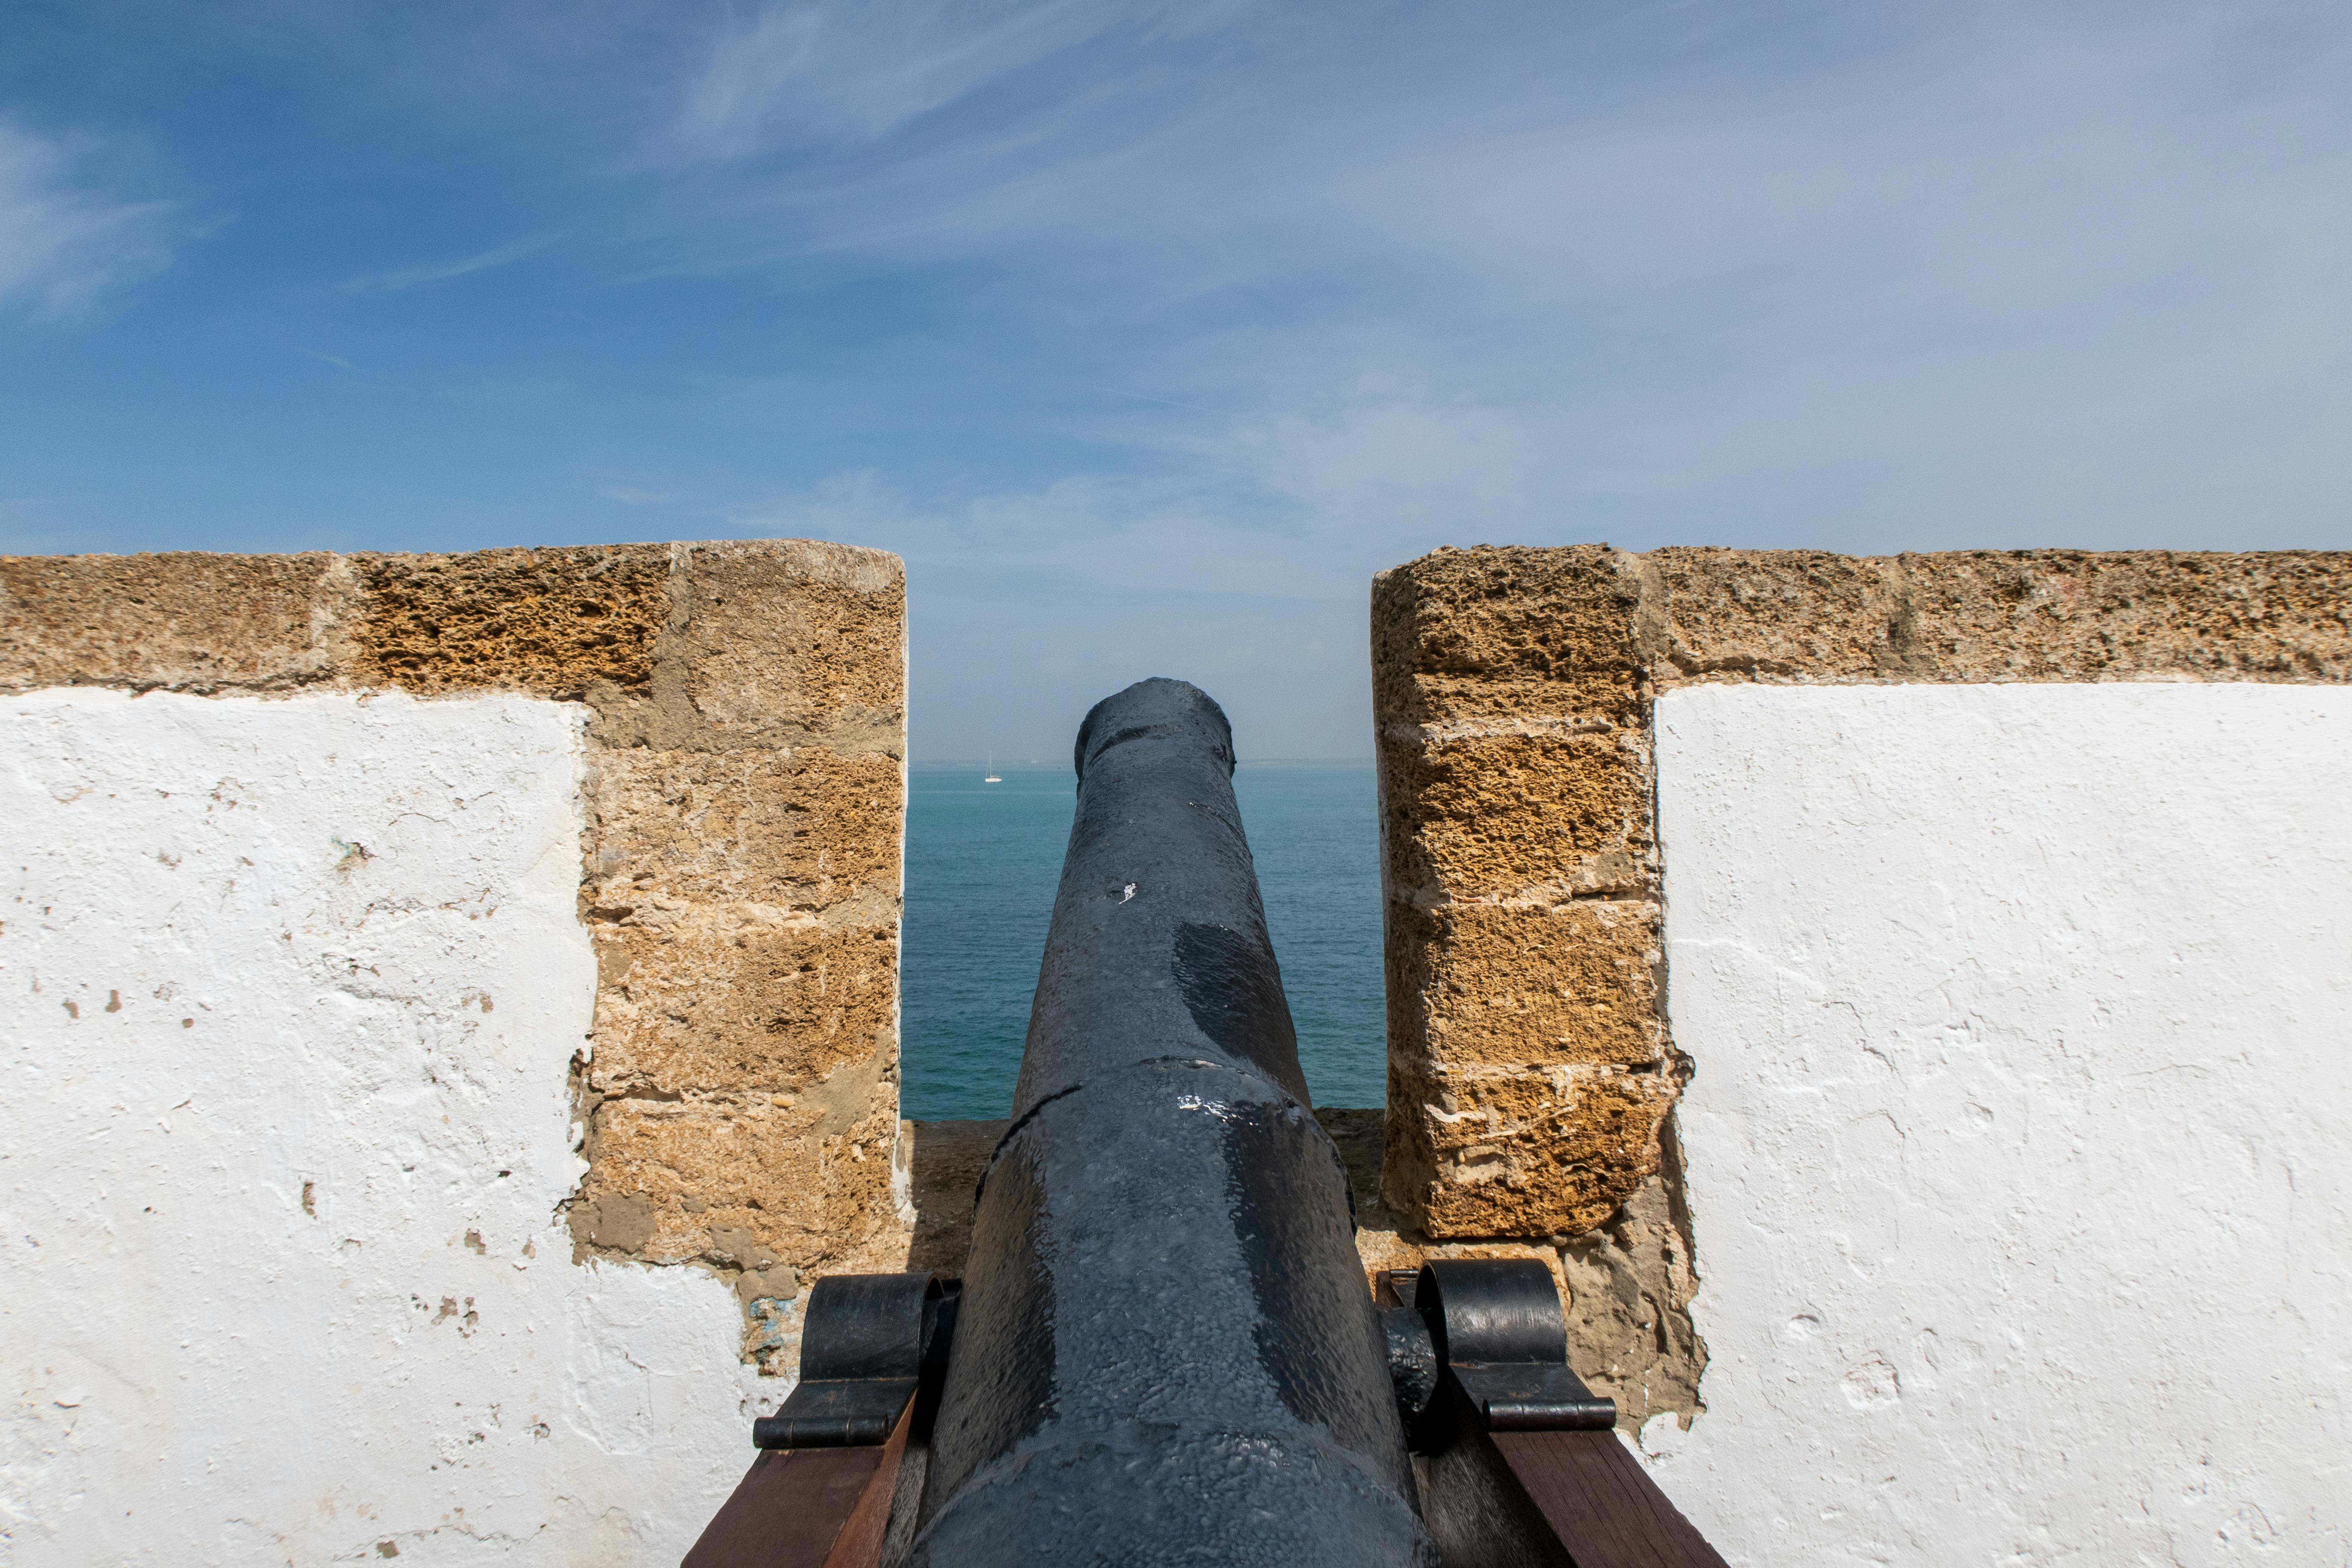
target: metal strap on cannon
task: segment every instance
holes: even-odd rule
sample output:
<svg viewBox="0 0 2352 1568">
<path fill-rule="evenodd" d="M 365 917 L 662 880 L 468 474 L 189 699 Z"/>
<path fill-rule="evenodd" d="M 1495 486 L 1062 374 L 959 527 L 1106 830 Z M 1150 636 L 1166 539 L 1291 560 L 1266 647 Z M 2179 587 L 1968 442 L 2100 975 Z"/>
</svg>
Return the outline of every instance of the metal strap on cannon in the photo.
<svg viewBox="0 0 2352 1568">
<path fill-rule="evenodd" d="M 1417 1452 L 1431 1453 L 1444 1447 L 1464 1418 L 1484 1430 L 1611 1430 L 1618 1418 L 1614 1401 L 1593 1394 L 1568 1366 L 1564 1314 L 1549 1268 L 1532 1258 L 1432 1260 L 1416 1272 L 1393 1271 L 1386 1283 L 1400 1305 L 1387 1310 L 1408 1315 L 1430 1339 L 1427 1363 L 1442 1371 L 1420 1407 L 1410 1413 L 1409 1435 Z M 1412 1331 L 1410 1322 L 1387 1328 L 1391 1344 Z M 1417 1370 L 1424 1358 L 1409 1350 L 1410 1363 Z"/>
</svg>

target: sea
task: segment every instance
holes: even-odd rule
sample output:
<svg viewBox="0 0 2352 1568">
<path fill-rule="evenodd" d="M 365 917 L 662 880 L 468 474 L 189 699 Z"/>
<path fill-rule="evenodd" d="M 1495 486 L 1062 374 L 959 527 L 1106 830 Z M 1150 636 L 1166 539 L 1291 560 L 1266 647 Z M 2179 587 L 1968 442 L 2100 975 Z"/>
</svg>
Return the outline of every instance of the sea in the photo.
<svg viewBox="0 0 2352 1568">
<path fill-rule="evenodd" d="M 902 1114 L 913 1120 L 996 1119 L 1008 1115 L 1075 805 L 1076 777 L 1068 765 L 996 763 L 1002 784 L 986 784 L 979 764 L 916 764 L 910 766 L 902 955 Z M 1375 782 L 1370 763 L 1242 763 L 1234 780 L 1312 1098 L 1318 1107 L 1374 1108 L 1385 1102 L 1385 1050 Z"/>
</svg>

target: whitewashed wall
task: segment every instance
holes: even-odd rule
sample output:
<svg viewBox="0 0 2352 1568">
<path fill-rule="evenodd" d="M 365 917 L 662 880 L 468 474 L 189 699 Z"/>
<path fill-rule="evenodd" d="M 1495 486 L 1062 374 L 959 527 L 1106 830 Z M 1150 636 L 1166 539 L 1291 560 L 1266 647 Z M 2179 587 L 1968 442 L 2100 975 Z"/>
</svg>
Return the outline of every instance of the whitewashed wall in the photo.
<svg viewBox="0 0 2352 1568">
<path fill-rule="evenodd" d="M 589 1030 L 593 961 L 573 909 L 579 880 L 579 708 L 518 698 L 215 700 L 88 691 L 41 692 L 0 702 L 0 1021 L 12 1085 L 0 1102 L 0 1359 L 16 1394 L 0 1424 L 0 1562 L 24 1568 L 336 1563 L 646 1564 L 675 1563 L 747 1463 L 752 1378 L 738 1359 L 740 1314 L 722 1283 L 689 1270 L 575 1265 L 558 1208 L 578 1177 L 566 1068 Z"/>
<path fill-rule="evenodd" d="M 1679 1114 L 1702 1286 L 1695 1312 L 1712 1355 L 1691 1430 L 1662 1417 L 1642 1434 L 1659 1481 L 1735 1563 L 2126 1564 L 2352 1563 L 2352 691 L 2311 686 L 2006 686 L 1820 689 L 1698 687 L 1658 703 L 1657 735 L 1673 1031 L 1698 1068 Z"/>
</svg>

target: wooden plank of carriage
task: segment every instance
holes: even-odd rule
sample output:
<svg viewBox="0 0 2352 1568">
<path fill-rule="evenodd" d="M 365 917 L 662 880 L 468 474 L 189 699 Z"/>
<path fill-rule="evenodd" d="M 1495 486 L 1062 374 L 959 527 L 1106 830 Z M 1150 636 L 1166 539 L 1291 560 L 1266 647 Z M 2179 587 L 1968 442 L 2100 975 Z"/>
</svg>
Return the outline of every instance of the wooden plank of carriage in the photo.
<svg viewBox="0 0 2352 1568">
<path fill-rule="evenodd" d="M 1613 1431 L 1498 1431 L 1485 1435 L 1578 1568 L 1727 1568 L 1723 1559 L 1674 1506 Z"/>
<path fill-rule="evenodd" d="M 912 1420 L 915 1401 L 909 1400 L 886 1444 L 762 1451 L 683 1561 L 682 1568 L 874 1568 L 878 1562 Z"/>
</svg>

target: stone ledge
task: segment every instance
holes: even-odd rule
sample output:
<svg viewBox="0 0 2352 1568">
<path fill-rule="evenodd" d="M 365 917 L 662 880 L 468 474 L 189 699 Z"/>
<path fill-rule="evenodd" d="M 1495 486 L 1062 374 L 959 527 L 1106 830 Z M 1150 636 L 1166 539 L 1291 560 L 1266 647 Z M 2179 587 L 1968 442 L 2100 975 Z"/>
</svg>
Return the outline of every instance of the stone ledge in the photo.
<svg viewBox="0 0 2352 1568">
<path fill-rule="evenodd" d="M 226 689 L 284 690 L 334 679 L 338 668 L 337 631 L 356 592 L 356 578 L 344 558 L 320 552 L 278 556 L 236 556 L 176 552 L 130 556 L 0 557 L 0 689 L 97 685 L 205 693 Z"/>
<path fill-rule="evenodd" d="M 1643 586 L 1646 661 L 1655 686 L 1722 679 L 1798 683 L 2199 679 L 2337 683 L 2352 679 L 2352 552 L 1984 552 L 1853 558 L 1811 552 L 1677 548 L 1623 559 Z"/>
</svg>

